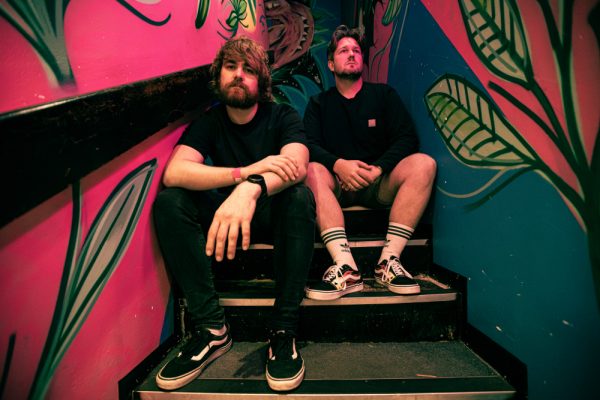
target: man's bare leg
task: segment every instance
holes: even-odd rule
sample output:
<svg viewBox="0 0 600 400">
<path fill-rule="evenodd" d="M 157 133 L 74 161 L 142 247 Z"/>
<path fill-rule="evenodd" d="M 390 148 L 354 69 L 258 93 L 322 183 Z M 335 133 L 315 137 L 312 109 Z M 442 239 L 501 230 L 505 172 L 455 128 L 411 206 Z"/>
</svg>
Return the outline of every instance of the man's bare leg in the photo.
<svg viewBox="0 0 600 400">
<path fill-rule="evenodd" d="M 436 171 L 436 163 L 430 156 L 421 153 L 417 153 L 405 158 L 397 164 L 390 174 L 384 178 L 380 187 L 379 196 L 380 200 L 386 203 L 392 202 L 386 239 L 378 264 L 375 269 L 375 276 L 377 281 L 387 286 L 391 291 L 402 294 L 415 294 L 420 292 L 420 288 L 409 273 L 400 264 L 400 256 L 420 219 L 428 203 L 430 196 Z"/>
<path fill-rule="evenodd" d="M 310 163 L 308 168 L 307 177 L 305 183 L 313 192 L 316 204 L 317 223 L 324 243 L 335 264 L 326 270 L 322 281 L 306 291 L 307 297 L 319 300 L 329 300 L 338 298 L 346 294 L 363 290 L 363 282 L 351 253 L 346 234 L 342 209 L 334 193 L 336 184 L 334 176 L 322 165 L 318 163 Z"/>
</svg>

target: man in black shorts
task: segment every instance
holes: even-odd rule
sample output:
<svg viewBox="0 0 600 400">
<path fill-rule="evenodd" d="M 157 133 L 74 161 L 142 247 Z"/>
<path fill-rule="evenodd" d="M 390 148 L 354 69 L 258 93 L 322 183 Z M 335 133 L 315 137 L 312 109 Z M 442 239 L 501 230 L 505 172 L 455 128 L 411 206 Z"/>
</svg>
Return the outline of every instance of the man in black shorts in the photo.
<svg viewBox="0 0 600 400">
<path fill-rule="evenodd" d="M 316 200 L 317 220 L 322 239 L 334 262 L 325 272 L 321 281 L 306 290 L 307 297 L 319 300 L 331 300 L 363 289 L 363 280 L 350 251 L 345 230 L 342 207 L 360 205 L 372 208 L 390 208 L 389 223 L 384 247 L 374 271 L 376 281 L 384 285 L 392 292 L 402 294 L 420 294 L 420 286 L 400 263 L 400 255 L 411 236 L 428 202 L 436 171 L 436 163 L 430 156 L 418 152 L 418 141 L 411 118 L 396 92 L 388 85 L 363 82 L 361 77 L 363 66 L 363 38 L 361 32 L 341 25 L 334 32 L 327 51 L 329 69 L 334 73 L 336 86 L 311 98 L 305 112 L 304 119 L 311 157 L 306 182 L 313 192 Z"/>
<path fill-rule="evenodd" d="M 267 232 L 273 239 L 276 288 L 276 296 L 271 324 L 266 371 L 266 379 L 273 390 L 282 391 L 293 390 L 303 381 L 304 363 L 295 345 L 300 305 L 312 257 L 315 227 L 315 205 L 312 193 L 302 182 L 305 178 L 309 155 L 301 118 L 292 107 L 272 103 L 271 80 L 266 54 L 261 46 L 250 39 L 241 37 L 230 40 L 219 51 L 211 67 L 211 85 L 220 102 L 191 124 L 178 142 L 165 168 L 163 182 L 166 187 L 157 197 L 154 206 L 154 219 L 159 244 L 167 267 L 186 299 L 192 324 L 192 336 L 179 354 L 162 368 L 155 378 L 158 386 L 167 390 L 177 389 L 195 379 L 209 363 L 229 350 L 232 344 L 230 332 L 213 283 L 210 260 L 234 259 L 239 237 L 245 251 L 257 232 Z M 210 157 L 212 164 L 204 163 Z"/>
</svg>

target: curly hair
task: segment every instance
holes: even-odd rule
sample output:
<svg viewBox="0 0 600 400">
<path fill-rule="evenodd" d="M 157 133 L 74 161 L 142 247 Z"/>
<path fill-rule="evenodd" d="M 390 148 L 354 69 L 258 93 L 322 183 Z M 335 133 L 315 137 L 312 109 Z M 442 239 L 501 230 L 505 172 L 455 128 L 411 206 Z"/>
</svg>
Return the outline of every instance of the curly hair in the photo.
<svg viewBox="0 0 600 400">
<path fill-rule="evenodd" d="M 340 25 L 333 31 L 331 39 L 327 48 L 327 58 L 329 61 L 333 60 L 333 56 L 336 49 L 340 41 L 344 38 L 349 37 L 354 39 L 358 43 L 360 47 L 362 52 L 365 53 L 364 34 L 363 29 L 359 28 L 354 28 L 350 29 L 345 25 Z"/>
<path fill-rule="evenodd" d="M 211 81 L 209 83 L 210 88 L 218 97 L 220 88 L 220 75 L 223 64 L 225 60 L 245 61 L 256 73 L 258 78 L 259 102 L 268 102 L 273 100 L 271 84 L 271 75 L 268 63 L 268 57 L 265 51 L 261 45 L 255 41 L 245 36 L 231 38 L 219 50 L 210 68 Z"/>
</svg>

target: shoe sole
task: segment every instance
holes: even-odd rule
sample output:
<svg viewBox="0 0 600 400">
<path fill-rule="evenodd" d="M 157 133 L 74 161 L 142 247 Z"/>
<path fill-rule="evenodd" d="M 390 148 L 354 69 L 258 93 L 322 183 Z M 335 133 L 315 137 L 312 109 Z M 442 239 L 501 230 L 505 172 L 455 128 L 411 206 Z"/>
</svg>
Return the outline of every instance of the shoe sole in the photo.
<svg viewBox="0 0 600 400">
<path fill-rule="evenodd" d="M 418 284 L 407 286 L 402 286 L 392 285 L 388 283 L 384 282 L 378 278 L 375 278 L 375 281 L 379 284 L 384 286 L 390 291 L 397 294 L 418 294 L 421 292 L 420 287 Z"/>
<path fill-rule="evenodd" d="M 343 290 L 334 292 L 328 291 L 317 291 L 310 289 L 306 289 L 306 297 L 310 299 L 319 300 L 334 300 L 340 298 L 345 295 L 356 292 L 361 292 L 364 288 L 364 283 L 359 284 L 350 286 Z"/>
<path fill-rule="evenodd" d="M 202 372 L 210 363 L 230 350 L 232 346 L 233 342 L 231 338 L 227 344 L 216 351 L 202 364 L 197 368 L 185 375 L 172 379 L 168 379 L 160 378 L 160 374 L 166 365 L 160 370 L 156 377 L 156 383 L 158 387 L 164 390 L 176 390 L 186 385 L 198 377 Z"/>
<path fill-rule="evenodd" d="M 275 391 L 290 391 L 296 389 L 300 385 L 304 378 L 305 369 L 303 361 L 301 370 L 295 376 L 291 378 L 281 379 L 274 378 L 269 375 L 267 370 L 266 375 L 267 382 L 270 388 Z"/>
</svg>

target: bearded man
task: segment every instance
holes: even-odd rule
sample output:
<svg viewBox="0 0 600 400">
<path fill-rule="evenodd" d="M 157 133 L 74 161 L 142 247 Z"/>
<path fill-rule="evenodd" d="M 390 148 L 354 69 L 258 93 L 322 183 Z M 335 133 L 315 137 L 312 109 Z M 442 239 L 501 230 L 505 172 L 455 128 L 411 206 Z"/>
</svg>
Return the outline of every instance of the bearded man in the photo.
<svg viewBox="0 0 600 400">
<path fill-rule="evenodd" d="M 273 239 L 276 288 L 275 303 L 271 322 L 266 371 L 267 382 L 274 391 L 289 391 L 300 385 L 304 376 L 304 362 L 297 349 L 295 340 L 298 328 L 299 309 L 313 252 L 315 225 L 315 207 L 313 195 L 304 184 L 309 156 L 301 118 L 292 107 L 272 103 L 271 80 L 266 53 L 261 46 L 249 38 L 239 37 L 230 40 L 223 45 L 211 66 L 211 87 L 220 101 L 189 126 L 174 149 L 164 171 L 163 182 L 166 188 L 159 193 L 154 204 L 154 220 L 159 244 L 168 270 L 186 298 L 192 325 L 192 335 L 179 354 L 160 370 L 156 378 L 157 385 L 166 390 L 177 389 L 197 378 L 208 364 L 228 351 L 232 345 L 230 329 L 213 283 L 211 268 L 212 260 L 234 259 L 238 245 L 247 250 L 256 232 L 268 234 Z"/>
</svg>

